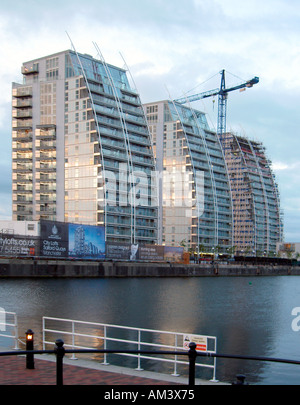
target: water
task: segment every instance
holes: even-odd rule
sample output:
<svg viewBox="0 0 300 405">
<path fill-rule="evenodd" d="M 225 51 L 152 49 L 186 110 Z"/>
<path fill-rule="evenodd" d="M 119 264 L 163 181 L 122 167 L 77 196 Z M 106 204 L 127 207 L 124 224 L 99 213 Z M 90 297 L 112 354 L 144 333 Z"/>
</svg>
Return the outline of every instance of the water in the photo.
<svg viewBox="0 0 300 405">
<path fill-rule="evenodd" d="M 177 278 L 81 279 L 0 279 L 0 306 L 6 310 L 17 313 L 19 322 L 19 336 L 23 336 L 28 327 L 34 330 L 36 342 L 41 342 L 42 316 L 56 317 L 136 327 L 217 336 L 217 353 L 263 356 L 300 360 L 300 332 L 293 332 L 291 325 L 293 318 L 291 314 L 292 308 L 300 306 L 300 277 L 293 276 L 264 277 Z M 217 359 L 217 378 L 221 381 L 233 382 L 237 373 L 245 373 L 250 384 L 298 384 L 300 380 L 300 366 L 283 364 L 239 360 Z"/>
</svg>

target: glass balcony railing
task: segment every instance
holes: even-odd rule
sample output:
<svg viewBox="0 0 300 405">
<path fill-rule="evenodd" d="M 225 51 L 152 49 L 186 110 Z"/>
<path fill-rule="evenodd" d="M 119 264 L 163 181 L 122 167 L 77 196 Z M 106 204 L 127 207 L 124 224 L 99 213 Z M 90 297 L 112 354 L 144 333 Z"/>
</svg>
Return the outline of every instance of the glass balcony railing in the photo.
<svg viewBox="0 0 300 405">
<path fill-rule="evenodd" d="M 27 86 L 25 87 L 19 87 L 13 88 L 12 93 L 13 97 L 31 97 L 32 95 L 32 88 L 31 86 Z"/>
<path fill-rule="evenodd" d="M 39 64 L 37 63 L 35 63 L 31 66 L 22 66 L 21 68 L 21 72 L 23 75 L 27 75 L 36 74 L 39 72 Z"/>
</svg>

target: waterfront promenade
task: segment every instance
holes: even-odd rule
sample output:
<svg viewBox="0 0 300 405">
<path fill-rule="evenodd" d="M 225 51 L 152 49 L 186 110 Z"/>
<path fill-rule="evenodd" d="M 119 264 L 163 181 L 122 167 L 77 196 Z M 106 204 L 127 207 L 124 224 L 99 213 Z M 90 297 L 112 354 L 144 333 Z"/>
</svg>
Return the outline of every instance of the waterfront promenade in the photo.
<svg viewBox="0 0 300 405">
<path fill-rule="evenodd" d="M 150 386 L 163 385 L 188 385 L 188 377 L 173 377 L 175 376 L 143 371 L 138 371 L 115 366 L 106 366 L 94 361 L 84 360 L 71 360 L 64 357 L 63 370 L 63 379 L 64 385 L 114 385 L 118 386 L 133 385 L 139 386 L 146 385 Z M 35 355 L 34 360 L 35 369 L 26 369 L 26 359 L 24 355 L 18 356 L 0 356 L 0 385 L 56 385 L 56 364 L 54 356 L 46 355 Z M 219 383 L 196 379 L 196 385 L 221 385 Z M 5 351 L 2 347 L 1 351 Z"/>
<path fill-rule="evenodd" d="M 234 276 L 251 276 L 300 275 L 300 265 L 262 263 L 230 262 L 226 263 L 220 262 L 215 262 L 196 264 L 184 264 L 165 262 L 135 262 L 99 261 L 69 260 L 28 258 L 24 259 L 20 258 L 0 258 L 0 279 L 9 278 L 117 278 L 156 277 L 160 278 L 169 277 L 181 277 Z"/>
</svg>

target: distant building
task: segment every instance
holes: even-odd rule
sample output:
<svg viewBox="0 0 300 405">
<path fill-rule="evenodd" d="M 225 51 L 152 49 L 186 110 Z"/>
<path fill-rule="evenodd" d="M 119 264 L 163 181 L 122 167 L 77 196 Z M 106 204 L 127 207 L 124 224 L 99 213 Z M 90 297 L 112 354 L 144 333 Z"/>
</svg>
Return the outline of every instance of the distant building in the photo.
<svg viewBox="0 0 300 405">
<path fill-rule="evenodd" d="M 227 253 L 232 247 L 232 212 L 230 191 L 228 177 L 220 143 L 215 132 L 210 130 L 204 113 L 171 101 L 160 101 L 153 103 L 148 103 L 144 105 L 152 140 L 158 173 L 160 174 L 159 189 L 159 237 L 160 243 L 172 246 L 184 245 L 188 249 L 196 253 L 208 252 L 213 253 Z"/>
<path fill-rule="evenodd" d="M 224 138 L 224 150 L 228 171 L 232 196 L 233 210 L 233 221 L 235 253 L 242 255 L 250 255 L 259 256 L 269 254 L 275 255 L 276 251 L 276 243 L 283 241 L 283 223 L 278 188 L 273 174 L 271 168 L 271 164 L 266 155 L 264 146 L 260 142 L 252 141 L 246 138 L 231 133 L 227 133 Z"/>
<path fill-rule="evenodd" d="M 277 256 L 279 256 L 281 258 L 294 259 L 299 260 L 300 258 L 300 243 L 288 243 L 278 242 L 277 245 Z"/>
<path fill-rule="evenodd" d="M 24 80 L 22 84 L 12 83 L 12 160 L 13 220 L 22 221 L 38 221 L 42 219 L 91 225 L 105 225 L 106 239 L 111 242 L 148 243 L 157 243 L 157 196 L 156 184 L 150 181 L 155 166 L 150 137 L 141 103 L 138 94 L 130 87 L 125 70 L 107 64 L 101 60 L 69 50 L 23 63 L 22 70 Z"/>
<path fill-rule="evenodd" d="M 40 225 L 38 221 L 22 221 L 4 220 L 0 220 L 0 234 L 14 235 L 31 236 L 39 236 L 40 234 Z"/>
</svg>

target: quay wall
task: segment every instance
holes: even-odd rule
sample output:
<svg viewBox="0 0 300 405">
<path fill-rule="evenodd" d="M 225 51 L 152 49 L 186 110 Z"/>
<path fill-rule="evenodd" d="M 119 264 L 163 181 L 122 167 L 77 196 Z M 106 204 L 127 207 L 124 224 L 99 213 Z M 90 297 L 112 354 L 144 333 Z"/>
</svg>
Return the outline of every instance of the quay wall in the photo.
<svg viewBox="0 0 300 405">
<path fill-rule="evenodd" d="M 123 262 L 103 261 L 99 262 L 75 260 L 73 261 L 64 260 L 0 258 L 0 278 L 26 278 L 30 277 L 41 278 L 85 278 L 92 277 L 97 278 L 120 277 L 190 277 L 213 276 L 251 276 L 300 275 L 300 266 L 274 265 L 259 265 L 235 263 L 193 264 L 154 263 L 134 262 Z"/>
</svg>

